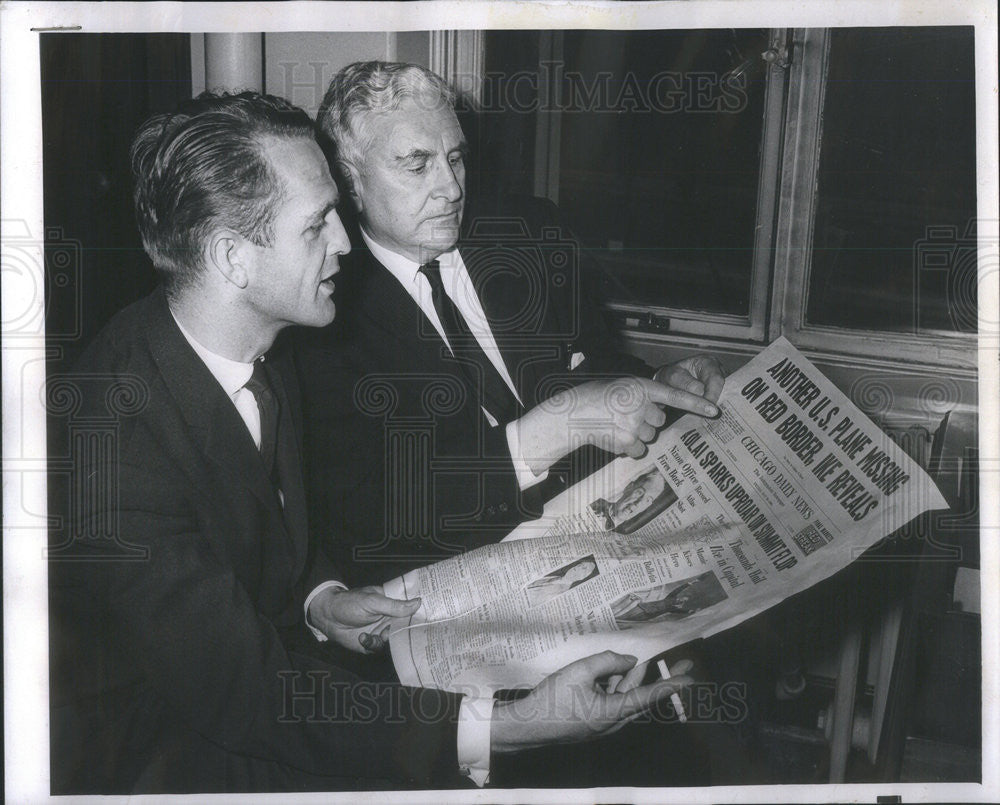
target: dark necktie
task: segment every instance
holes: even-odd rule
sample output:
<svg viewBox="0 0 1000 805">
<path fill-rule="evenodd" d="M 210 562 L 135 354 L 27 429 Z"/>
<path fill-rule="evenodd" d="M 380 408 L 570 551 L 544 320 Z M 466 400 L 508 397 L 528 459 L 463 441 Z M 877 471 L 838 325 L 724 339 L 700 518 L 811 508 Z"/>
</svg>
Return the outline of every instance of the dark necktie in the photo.
<svg viewBox="0 0 1000 805">
<path fill-rule="evenodd" d="M 278 424 L 278 402 L 271 386 L 262 360 L 254 361 L 252 377 L 246 382 L 245 387 L 251 391 L 256 401 L 260 416 L 260 432 L 261 436 L 260 453 L 266 472 L 273 482 L 276 481 L 275 455 L 276 451 Z"/>
<path fill-rule="evenodd" d="M 516 419 L 520 414 L 518 401 L 492 362 L 488 358 L 459 310 L 445 291 L 440 274 L 440 266 L 436 259 L 419 268 L 430 283 L 434 307 L 455 356 L 463 359 L 462 366 L 473 389 L 482 389 L 482 404 L 501 425 Z"/>
</svg>

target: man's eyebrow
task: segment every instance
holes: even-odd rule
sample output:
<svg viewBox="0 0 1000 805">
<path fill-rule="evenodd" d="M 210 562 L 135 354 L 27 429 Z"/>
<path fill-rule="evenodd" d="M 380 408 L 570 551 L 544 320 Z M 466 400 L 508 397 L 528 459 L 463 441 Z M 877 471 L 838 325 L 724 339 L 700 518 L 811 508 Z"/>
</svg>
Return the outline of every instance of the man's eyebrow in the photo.
<svg viewBox="0 0 1000 805">
<path fill-rule="evenodd" d="M 435 152 L 423 149 L 414 148 L 405 154 L 394 158 L 397 163 L 408 162 L 422 160 L 426 160 L 433 156 Z"/>
<path fill-rule="evenodd" d="M 327 202 L 324 206 L 308 219 L 308 223 L 311 225 L 319 222 L 323 220 L 328 216 L 330 212 L 336 208 L 339 199 L 335 199 L 331 202 Z"/>
<path fill-rule="evenodd" d="M 414 148 L 405 154 L 395 157 L 395 163 L 403 163 L 421 161 L 426 161 L 434 156 L 437 152 L 425 149 Z M 463 138 L 454 148 L 450 149 L 449 153 L 453 153 L 458 152 L 464 157 L 468 156 L 470 149 L 466 141 Z"/>
</svg>

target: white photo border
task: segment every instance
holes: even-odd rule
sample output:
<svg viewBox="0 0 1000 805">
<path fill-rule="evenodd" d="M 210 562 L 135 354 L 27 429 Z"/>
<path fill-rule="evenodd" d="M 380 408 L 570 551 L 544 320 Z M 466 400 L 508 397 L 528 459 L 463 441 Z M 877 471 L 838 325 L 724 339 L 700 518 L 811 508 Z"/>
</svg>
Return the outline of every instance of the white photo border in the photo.
<svg viewBox="0 0 1000 805">
<path fill-rule="evenodd" d="M 601 789 L 597 791 L 450 791 L 434 793 L 434 802 L 567 802 L 582 797 L 588 801 L 679 802 L 870 801 L 881 795 L 899 795 L 903 801 L 996 801 L 1000 796 L 1000 749 L 1000 584 L 1000 516 L 997 478 L 1000 470 L 998 351 L 998 292 L 995 259 L 997 236 L 997 10 L 989 0 L 948 4 L 926 0 L 876 4 L 847 0 L 823 2 L 690 0 L 634 3 L 499 2 L 75 3 L 39 2 L 5 3 L 0 10 L 2 188 L 3 316 L 5 335 L 12 322 L 42 320 L 42 167 L 39 32 L 55 30 L 90 32 L 388 31 L 499 28 L 524 29 L 605 29 L 973 25 L 976 30 L 978 205 L 982 239 L 993 244 L 993 276 L 985 275 L 981 253 L 979 299 L 981 329 L 979 357 L 981 487 L 980 502 L 982 602 L 983 702 L 982 784 L 919 784 L 715 787 L 698 789 Z M 3 610 L 5 790 L 9 802 L 84 801 L 84 797 L 48 797 L 48 640 L 44 521 L 45 503 L 44 331 L 35 338 L 3 339 Z M 354 793 L 296 795 L 296 802 L 378 802 L 380 795 Z M 289 802 L 288 795 L 225 796 L 225 802 Z M 428 801 L 428 792 L 391 792 L 392 802 Z M 20 246 L 14 263 L 10 244 L 22 235 L 38 242 Z M 127 801 L 160 801 L 163 797 L 138 797 Z M 203 803 L 204 796 L 175 798 Z M 102 797 L 102 803 L 126 798 Z"/>
</svg>

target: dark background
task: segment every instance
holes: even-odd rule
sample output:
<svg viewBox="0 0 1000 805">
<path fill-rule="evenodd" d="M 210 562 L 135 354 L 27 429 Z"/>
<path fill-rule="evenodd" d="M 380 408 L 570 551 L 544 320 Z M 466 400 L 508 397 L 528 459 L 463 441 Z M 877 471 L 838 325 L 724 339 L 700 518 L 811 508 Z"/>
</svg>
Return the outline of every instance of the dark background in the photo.
<svg viewBox="0 0 1000 805">
<path fill-rule="evenodd" d="M 745 316 L 749 307 L 765 82 L 760 52 L 768 45 L 766 29 L 709 31 L 562 31 L 562 67 L 588 83 L 610 74 L 607 98 L 615 100 L 628 73 L 642 86 L 664 70 L 679 75 L 740 76 L 746 104 L 737 110 L 668 113 L 584 108 L 564 103 L 560 116 L 558 203 L 602 272 L 598 282 L 608 301 Z M 976 215 L 975 84 L 972 28 L 838 29 L 832 33 L 807 313 L 808 324 L 878 331 L 916 332 L 936 329 L 974 331 L 975 320 L 952 316 L 956 294 L 975 310 L 975 247 L 949 271 L 914 271 L 914 246 L 932 225 L 965 234 Z M 148 292 L 156 281 L 135 230 L 127 150 L 137 125 L 151 113 L 169 111 L 191 94 L 190 37 L 184 34 L 44 34 L 40 36 L 44 150 L 44 203 L 47 249 L 47 332 L 61 348 L 55 363 L 68 363 L 114 312 Z M 486 111 L 459 114 L 472 150 L 468 180 L 469 192 L 533 193 L 538 98 L 522 80 L 515 96 L 529 108 L 492 103 L 519 74 L 540 72 L 540 31 L 490 31 L 485 34 Z"/>
</svg>

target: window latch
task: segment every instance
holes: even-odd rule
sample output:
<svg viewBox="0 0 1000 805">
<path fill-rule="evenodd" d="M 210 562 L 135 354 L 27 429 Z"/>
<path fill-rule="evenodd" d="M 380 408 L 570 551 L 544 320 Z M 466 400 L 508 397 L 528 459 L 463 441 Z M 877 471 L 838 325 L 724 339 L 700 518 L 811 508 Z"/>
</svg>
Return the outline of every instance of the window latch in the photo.
<svg viewBox="0 0 1000 805">
<path fill-rule="evenodd" d="M 670 331 L 670 317 L 648 312 L 628 312 L 619 314 L 618 318 L 620 325 L 629 330 L 646 333 L 666 333 Z"/>
<path fill-rule="evenodd" d="M 771 65 L 786 69 L 790 66 L 789 51 L 787 44 L 780 39 L 774 39 L 770 47 L 760 54 L 764 61 Z"/>
</svg>

